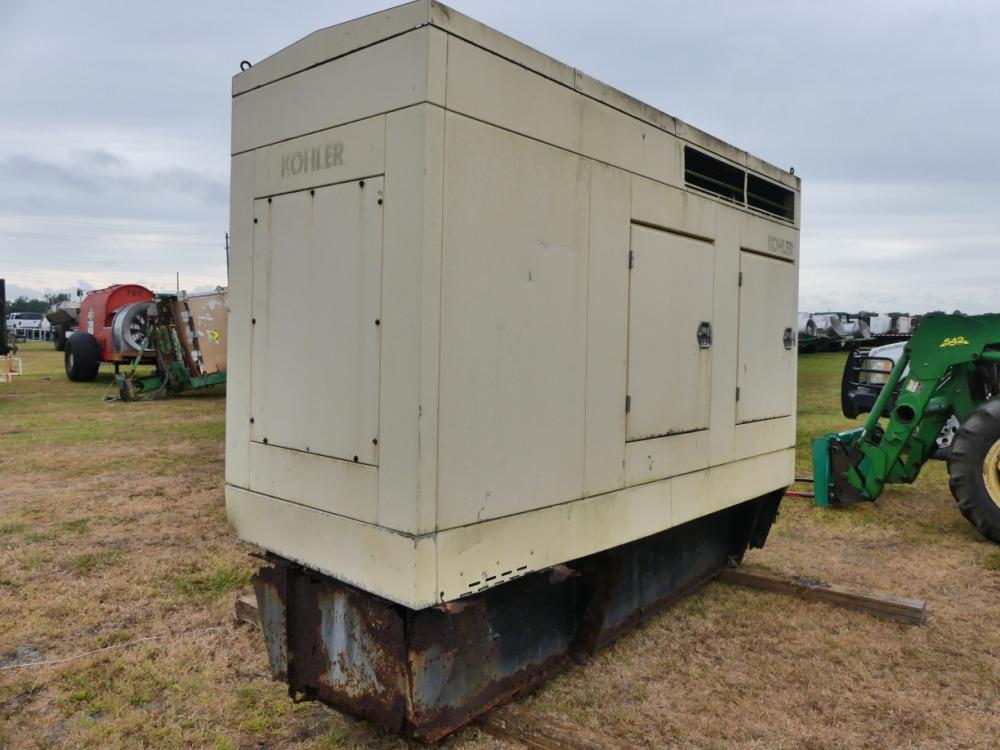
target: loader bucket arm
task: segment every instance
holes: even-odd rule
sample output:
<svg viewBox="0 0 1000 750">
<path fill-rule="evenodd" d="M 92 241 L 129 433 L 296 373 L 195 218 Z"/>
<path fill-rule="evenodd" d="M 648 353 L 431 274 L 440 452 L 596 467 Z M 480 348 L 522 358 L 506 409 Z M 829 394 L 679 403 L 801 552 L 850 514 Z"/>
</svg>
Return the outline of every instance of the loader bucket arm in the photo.
<svg viewBox="0 0 1000 750">
<path fill-rule="evenodd" d="M 1000 362 L 1000 315 L 967 316 L 959 315 L 930 315 L 923 320 L 893 368 L 862 428 L 815 438 L 812 446 L 817 505 L 845 504 L 860 500 L 875 501 L 887 483 L 911 483 L 916 479 L 923 465 L 933 454 L 936 436 L 952 413 L 963 421 L 974 408 L 973 383 L 978 362 Z M 896 399 L 883 426 L 882 415 L 901 382 Z"/>
</svg>

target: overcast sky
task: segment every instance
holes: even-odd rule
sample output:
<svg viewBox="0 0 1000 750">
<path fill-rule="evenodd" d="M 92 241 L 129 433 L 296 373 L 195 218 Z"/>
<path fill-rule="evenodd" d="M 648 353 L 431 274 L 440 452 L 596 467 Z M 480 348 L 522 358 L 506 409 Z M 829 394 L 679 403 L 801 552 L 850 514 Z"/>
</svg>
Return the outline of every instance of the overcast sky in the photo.
<svg viewBox="0 0 1000 750">
<path fill-rule="evenodd" d="M 453 7 L 690 123 L 799 175 L 803 180 L 801 299 L 802 310 L 996 311 L 1000 278 L 1000 2 L 777 2 L 737 0 L 713 2 L 566 2 L 454 0 Z M 6 277 L 10 296 L 128 281 L 172 289 L 176 270 L 188 290 L 225 283 L 224 233 L 228 224 L 228 169 L 231 78 L 243 58 L 255 62 L 316 29 L 388 7 L 392 2 L 147 2 L 0 0 L 0 277 Z"/>
</svg>

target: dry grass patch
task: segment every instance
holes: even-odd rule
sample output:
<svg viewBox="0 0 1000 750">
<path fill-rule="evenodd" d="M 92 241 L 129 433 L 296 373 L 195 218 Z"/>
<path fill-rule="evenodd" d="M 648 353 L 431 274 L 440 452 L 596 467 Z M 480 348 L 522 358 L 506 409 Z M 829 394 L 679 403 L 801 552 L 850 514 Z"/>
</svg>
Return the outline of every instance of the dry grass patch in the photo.
<svg viewBox="0 0 1000 750">
<path fill-rule="evenodd" d="M 21 748 L 279 748 L 408 747 L 408 743 L 315 704 L 292 704 L 282 684 L 271 681 L 259 632 L 232 622 L 233 597 L 245 589 L 256 563 L 226 524 L 223 502 L 223 412 L 221 392 L 139 404 L 102 402 L 111 377 L 92 385 L 66 382 L 58 353 L 36 345 L 24 349 L 26 375 L 0 390 L 0 464 L 5 476 L 0 524 L 0 664 L 61 658 L 154 635 L 176 635 L 46 668 L 0 671 L 0 747 Z M 636 747 L 753 748 L 905 747 L 992 747 L 1000 733 L 1000 550 L 980 539 L 953 506 L 942 465 L 933 464 L 915 487 L 892 487 L 879 502 L 842 510 L 817 510 L 804 500 L 788 499 L 766 549 L 751 553 L 747 562 L 785 572 L 927 599 L 931 621 L 923 629 L 894 625 L 823 605 L 712 583 L 583 664 L 574 667 L 525 699 L 533 707 L 631 741 Z M 799 469 L 810 474 L 808 438 L 852 425 L 837 415 L 841 355 L 813 355 L 800 358 Z M 509 746 L 468 727 L 443 743 L 446 748 L 500 748 Z"/>
</svg>

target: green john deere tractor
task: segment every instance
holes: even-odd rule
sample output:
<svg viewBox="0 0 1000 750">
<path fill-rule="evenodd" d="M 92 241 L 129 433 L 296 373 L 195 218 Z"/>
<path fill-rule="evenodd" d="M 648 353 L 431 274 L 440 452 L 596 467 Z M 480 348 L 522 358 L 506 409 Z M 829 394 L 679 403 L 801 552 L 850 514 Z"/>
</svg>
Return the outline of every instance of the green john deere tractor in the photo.
<svg viewBox="0 0 1000 750">
<path fill-rule="evenodd" d="M 957 419 L 958 428 L 946 449 L 950 488 L 963 515 L 987 538 L 1000 544 L 1000 314 L 974 316 L 935 314 L 924 317 L 895 362 L 852 355 L 845 370 L 842 400 L 846 416 L 869 412 L 864 427 L 817 438 L 812 442 L 816 504 L 821 505 L 849 504 L 863 500 L 875 501 L 888 483 L 913 483 L 925 462 L 941 452 L 941 432 Z"/>
</svg>

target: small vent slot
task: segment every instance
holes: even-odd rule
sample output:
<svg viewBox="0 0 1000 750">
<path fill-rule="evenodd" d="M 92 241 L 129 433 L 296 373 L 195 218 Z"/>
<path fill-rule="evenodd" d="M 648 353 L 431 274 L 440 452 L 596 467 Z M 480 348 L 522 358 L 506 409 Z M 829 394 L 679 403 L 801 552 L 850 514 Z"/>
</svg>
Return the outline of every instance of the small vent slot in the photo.
<svg viewBox="0 0 1000 750">
<path fill-rule="evenodd" d="M 751 174 L 747 179 L 747 200 L 750 207 L 788 221 L 794 221 L 795 203 L 794 192 L 769 181 L 762 179 Z"/>
<path fill-rule="evenodd" d="M 744 200 L 744 171 L 725 162 L 707 155 L 686 145 L 685 150 L 685 180 L 687 184 L 735 202 L 742 204 Z"/>
</svg>

